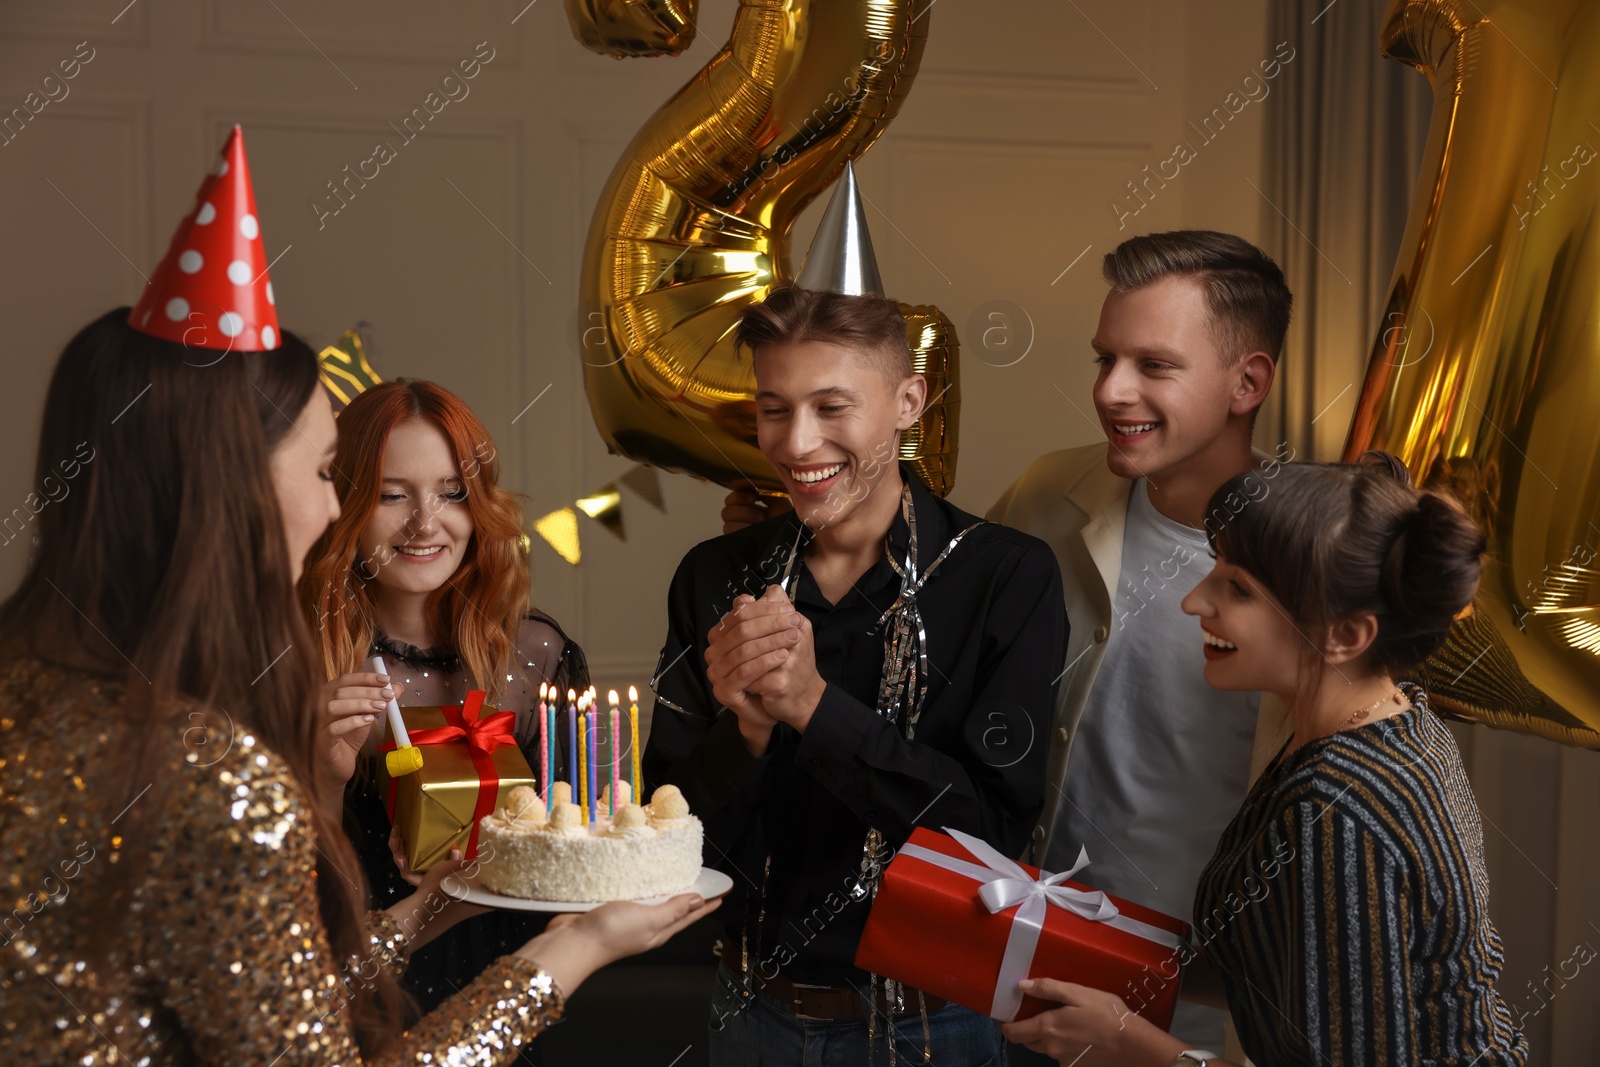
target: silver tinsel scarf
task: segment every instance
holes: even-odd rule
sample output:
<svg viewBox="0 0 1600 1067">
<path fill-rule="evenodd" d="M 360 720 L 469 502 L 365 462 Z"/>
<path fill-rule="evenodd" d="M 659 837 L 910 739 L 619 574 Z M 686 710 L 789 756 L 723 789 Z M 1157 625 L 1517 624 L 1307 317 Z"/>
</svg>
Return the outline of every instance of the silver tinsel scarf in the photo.
<svg viewBox="0 0 1600 1067">
<path fill-rule="evenodd" d="M 899 595 L 875 624 L 884 628 L 885 648 L 876 713 L 895 724 L 906 739 L 913 739 L 927 693 L 929 671 L 926 630 L 917 597 L 928 580 L 968 533 L 986 523 L 978 522 L 956 533 L 924 571 L 918 567 L 918 528 L 910 485 L 902 488 L 901 511 L 909 529 L 904 561 L 897 560 L 885 549 L 890 565 L 901 578 Z M 881 831 L 870 827 L 863 845 L 860 873 L 851 891 L 852 900 L 869 900 L 874 897 L 884 869 L 886 850 Z M 905 1011 L 905 986 L 874 974 L 864 995 L 869 1006 L 869 1058 L 878 1033 L 877 1002 L 880 987 L 892 1012 Z M 797 532 L 779 583 L 790 600 L 803 544 L 807 540 L 803 524 Z M 740 947 L 744 974 L 744 998 L 754 996 L 748 923 L 742 934 Z M 931 1062 L 930 1037 L 925 998 L 917 991 L 923 1035 L 923 1062 Z M 766 875 L 770 873 L 771 859 L 768 855 L 760 893 L 756 926 L 758 938 L 766 915 Z M 887 1021 L 890 1065 L 897 1060 L 891 1016 Z"/>
</svg>

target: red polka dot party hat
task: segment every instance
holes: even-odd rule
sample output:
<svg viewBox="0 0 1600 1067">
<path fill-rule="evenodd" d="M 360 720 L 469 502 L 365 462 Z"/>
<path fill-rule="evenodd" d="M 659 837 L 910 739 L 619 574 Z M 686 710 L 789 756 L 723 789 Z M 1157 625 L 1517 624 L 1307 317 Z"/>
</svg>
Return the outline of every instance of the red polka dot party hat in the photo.
<svg viewBox="0 0 1600 1067">
<path fill-rule="evenodd" d="M 193 210 L 180 224 L 170 246 L 128 320 L 134 329 L 193 348 L 250 351 L 277 349 L 281 336 L 240 126 L 235 125 L 222 150 L 220 160 L 203 181 Z"/>
</svg>

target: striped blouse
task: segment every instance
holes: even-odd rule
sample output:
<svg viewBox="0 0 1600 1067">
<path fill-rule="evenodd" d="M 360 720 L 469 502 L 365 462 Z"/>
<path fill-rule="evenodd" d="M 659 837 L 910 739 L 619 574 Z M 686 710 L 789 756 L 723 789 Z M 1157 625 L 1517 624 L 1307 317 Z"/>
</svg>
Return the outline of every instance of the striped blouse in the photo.
<svg viewBox="0 0 1600 1067">
<path fill-rule="evenodd" d="M 1402 683 L 1413 710 L 1305 744 L 1260 777 L 1225 833 L 1197 888 L 1194 936 L 1223 976 L 1230 1010 L 1244 1048 L 1258 1067 L 1401 1065 L 1504 1067 L 1526 1063 L 1528 1048 L 1495 984 L 1503 966 L 1502 943 L 1489 915 L 1480 819 L 1454 739 L 1429 709 L 1422 689 Z"/>
</svg>

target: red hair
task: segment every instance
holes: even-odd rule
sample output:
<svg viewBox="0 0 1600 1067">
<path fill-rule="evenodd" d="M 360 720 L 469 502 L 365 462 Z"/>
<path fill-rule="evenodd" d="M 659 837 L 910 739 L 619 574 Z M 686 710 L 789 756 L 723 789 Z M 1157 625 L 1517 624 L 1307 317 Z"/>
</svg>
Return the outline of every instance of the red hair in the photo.
<svg viewBox="0 0 1600 1067">
<path fill-rule="evenodd" d="M 425 608 L 434 633 L 447 639 L 479 688 L 487 690 L 493 702 L 504 692 L 507 675 L 515 665 L 515 640 L 529 603 L 529 567 L 521 543 L 524 514 L 514 495 L 499 487 L 496 451 L 484 425 L 458 397 L 432 382 L 402 378 L 375 385 L 354 398 L 338 417 L 339 441 L 333 467 L 342 514 L 315 545 L 308 557 L 299 589 L 301 601 L 320 640 L 323 664 L 329 678 L 363 669 L 377 624 L 369 574 L 358 557 L 360 537 L 378 507 L 384 459 L 391 431 L 408 419 L 421 418 L 436 426 L 450 442 L 474 530 L 460 566 L 448 581 L 430 595 Z"/>
</svg>

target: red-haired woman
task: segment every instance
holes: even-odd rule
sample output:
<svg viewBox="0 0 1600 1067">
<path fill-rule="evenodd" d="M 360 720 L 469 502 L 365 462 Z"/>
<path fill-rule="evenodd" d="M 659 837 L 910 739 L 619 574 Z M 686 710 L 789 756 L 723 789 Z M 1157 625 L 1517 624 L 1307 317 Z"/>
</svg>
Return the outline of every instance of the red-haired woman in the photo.
<svg viewBox="0 0 1600 1067">
<path fill-rule="evenodd" d="M 350 748 L 361 749 L 386 704 L 383 678 L 365 669 L 370 656 L 382 655 L 402 705 L 459 705 L 470 689 L 486 689 L 489 702 L 516 715 L 514 733 L 536 767 L 537 690 L 546 681 L 563 691 L 589 684 L 582 652 L 549 617 L 529 611 L 529 567 L 521 542 L 523 514 L 515 498 L 499 486 L 496 450 L 483 424 L 459 398 L 432 382 L 400 379 L 375 386 L 355 398 L 339 416 L 339 446 L 332 465 L 342 513 L 309 555 L 300 593 L 319 638 L 328 682 L 321 698 Z M 415 955 L 407 985 L 427 1008 L 476 976 L 484 966 L 536 932 L 542 922 L 531 916 L 498 912 L 454 928 Z M 383 904 L 412 892 L 390 851 L 388 818 L 369 773 L 355 776 L 347 796 L 346 829 L 356 842 L 377 900 Z"/>
</svg>

